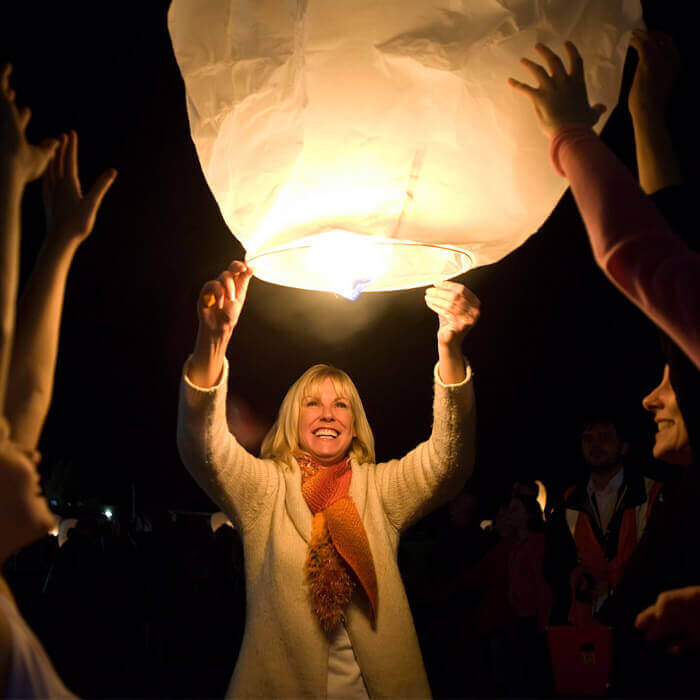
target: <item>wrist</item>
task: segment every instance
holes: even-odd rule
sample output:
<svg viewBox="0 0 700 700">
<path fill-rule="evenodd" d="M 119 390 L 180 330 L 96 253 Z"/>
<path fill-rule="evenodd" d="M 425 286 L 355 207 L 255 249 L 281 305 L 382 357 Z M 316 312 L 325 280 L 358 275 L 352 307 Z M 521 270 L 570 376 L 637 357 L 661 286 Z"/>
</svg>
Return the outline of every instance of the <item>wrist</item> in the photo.
<svg viewBox="0 0 700 700">
<path fill-rule="evenodd" d="M 11 152 L 3 155 L 0 159 L 0 177 L 5 185 L 11 185 L 19 188 L 23 191 L 27 184 L 34 179 L 26 166 L 25 160 L 19 152 Z"/>
<path fill-rule="evenodd" d="M 442 341 L 438 341 L 438 354 L 440 358 L 451 359 L 457 359 L 461 360 L 462 356 L 461 342 L 461 338 L 446 342 Z"/>
<path fill-rule="evenodd" d="M 15 157 L 4 157 L 0 159 L 0 184 L 5 192 L 9 192 L 12 195 L 21 197 L 25 186 L 27 182 L 21 175 L 21 170 L 17 165 Z"/>
<path fill-rule="evenodd" d="M 226 335 L 215 336 L 200 328 L 190 362 L 188 373 L 189 379 L 199 387 L 214 387 L 219 381 L 223 367 L 230 334 Z"/>
<path fill-rule="evenodd" d="M 80 240 L 72 239 L 65 237 L 58 237 L 53 235 L 47 231 L 47 235 L 42 245 L 41 251 L 41 255 L 56 261 L 66 260 L 71 262 L 80 244 Z"/>
</svg>

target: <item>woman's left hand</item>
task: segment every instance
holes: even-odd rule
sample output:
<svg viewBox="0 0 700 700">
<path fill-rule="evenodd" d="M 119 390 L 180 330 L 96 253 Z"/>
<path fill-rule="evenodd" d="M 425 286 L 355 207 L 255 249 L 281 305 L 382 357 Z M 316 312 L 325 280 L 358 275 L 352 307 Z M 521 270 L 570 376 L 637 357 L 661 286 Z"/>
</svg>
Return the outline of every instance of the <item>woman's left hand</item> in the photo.
<svg viewBox="0 0 700 700">
<path fill-rule="evenodd" d="M 477 321 L 480 313 L 480 302 L 476 295 L 459 282 L 443 281 L 427 289 L 425 295 L 426 305 L 439 316 L 439 327 L 437 338 L 439 346 L 459 348 L 463 339 Z"/>
</svg>

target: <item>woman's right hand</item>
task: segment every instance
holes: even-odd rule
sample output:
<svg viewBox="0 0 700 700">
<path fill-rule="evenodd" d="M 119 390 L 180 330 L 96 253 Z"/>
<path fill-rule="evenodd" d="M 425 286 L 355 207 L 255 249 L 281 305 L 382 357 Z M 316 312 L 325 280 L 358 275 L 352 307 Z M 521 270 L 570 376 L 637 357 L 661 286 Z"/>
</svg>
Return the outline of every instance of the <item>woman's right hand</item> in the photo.
<svg viewBox="0 0 700 700">
<path fill-rule="evenodd" d="M 233 261 L 227 269 L 221 273 L 217 279 L 208 281 L 201 290 L 198 301 L 199 330 L 196 343 L 187 374 L 193 383 L 201 387 L 212 387 L 220 381 L 227 347 L 244 305 L 249 282 L 254 271 L 242 261 Z"/>
<path fill-rule="evenodd" d="M 251 268 L 241 261 L 233 261 L 226 270 L 221 273 L 216 280 L 210 280 L 202 288 L 198 303 L 198 312 L 201 330 L 217 339 L 231 335 L 239 319 L 245 300 L 250 279 L 253 273 Z"/>
</svg>

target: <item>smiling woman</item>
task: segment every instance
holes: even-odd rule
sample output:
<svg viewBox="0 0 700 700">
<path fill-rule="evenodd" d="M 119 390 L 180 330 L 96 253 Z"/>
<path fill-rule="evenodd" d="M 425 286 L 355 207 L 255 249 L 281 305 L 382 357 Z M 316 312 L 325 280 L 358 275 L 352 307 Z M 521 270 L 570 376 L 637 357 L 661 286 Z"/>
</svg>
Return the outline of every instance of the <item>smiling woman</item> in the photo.
<svg viewBox="0 0 700 700">
<path fill-rule="evenodd" d="M 461 352 L 462 340 L 479 316 L 479 300 L 459 283 L 441 282 L 426 292 L 426 305 L 438 314 L 437 348 L 439 360 L 434 372 L 435 391 L 433 428 L 429 439 L 401 458 L 375 464 L 374 439 L 357 390 L 347 373 L 323 363 L 309 368 L 289 389 L 281 405 L 278 418 L 263 442 L 260 460 L 247 453 L 228 430 L 225 416 L 228 377 L 227 346 L 242 310 L 252 272 L 245 263 L 234 261 L 226 271 L 203 287 L 198 304 L 199 328 L 194 352 L 185 366 L 179 411 L 178 444 L 185 466 L 242 533 L 246 559 L 246 579 L 249 610 L 243 643 L 228 694 L 243 697 L 429 697 L 430 691 L 397 561 L 397 550 L 401 531 L 459 491 L 473 468 L 475 420 L 471 371 Z"/>
<path fill-rule="evenodd" d="M 355 385 L 346 373 L 329 365 L 319 364 L 310 368 L 292 385 L 280 409 L 280 415 L 263 441 L 261 452 L 262 457 L 277 457 L 288 463 L 300 451 L 308 452 L 322 466 L 332 465 L 349 455 L 361 462 L 375 461 L 374 438 Z"/>
<path fill-rule="evenodd" d="M 644 408 L 653 414 L 657 429 L 653 451 L 654 457 L 668 463 L 683 466 L 689 466 L 693 460 L 693 455 L 688 433 L 684 418 L 679 406 L 678 400 L 670 379 L 670 367 L 667 363 L 664 368 L 663 377 L 661 383 L 643 399 Z"/>
</svg>

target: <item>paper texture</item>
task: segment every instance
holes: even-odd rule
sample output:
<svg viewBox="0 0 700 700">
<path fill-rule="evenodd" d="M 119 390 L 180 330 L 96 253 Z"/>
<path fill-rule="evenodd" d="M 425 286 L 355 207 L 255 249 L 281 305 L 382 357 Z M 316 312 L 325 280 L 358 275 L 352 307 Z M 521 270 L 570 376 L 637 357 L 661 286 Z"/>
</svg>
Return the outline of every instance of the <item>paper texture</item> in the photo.
<svg viewBox="0 0 700 700">
<path fill-rule="evenodd" d="M 256 274 L 271 281 L 308 288 L 331 289 L 352 296 L 360 291 L 419 286 L 460 273 L 471 266 L 494 262 L 516 248 L 544 222 L 568 185 L 549 165 L 547 140 L 539 130 L 531 103 L 506 85 L 509 75 L 533 84 L 532 75 L 518 63 L 522 55 L 541 61 L 533 46 L 543 41 L 563 56 L 563 41 L 573 40 L 584 59 L 590 101 L 606 104 L 609 115 L 617 101 L 630 30 L 642 24 L 640 0 L 173 0 L 168 19 L 175 55 L 185 82 L 191 132 L 205 176 L 228 226 L 244 246 Z"/>
</svg>

